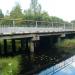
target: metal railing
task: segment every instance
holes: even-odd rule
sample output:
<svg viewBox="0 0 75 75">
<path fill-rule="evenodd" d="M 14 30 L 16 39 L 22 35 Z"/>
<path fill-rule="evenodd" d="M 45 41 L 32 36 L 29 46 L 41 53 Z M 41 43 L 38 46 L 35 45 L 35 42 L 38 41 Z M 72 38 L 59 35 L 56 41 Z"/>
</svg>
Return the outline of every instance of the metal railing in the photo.
<svg viewBox="0 0 75 75">
<path fill-rule="evenodd" d="M 75 55 L 66 60 L 53 66 L 52 67 L 45 70 L 38 74 L 39 75 L 53 75 L 57 72 L 69 65 L 74 62 L 75 62 Z"/>
<path fill-rule="evenodd" d="M 25 32 L 27 32 L 22 30 L 25 30 L 25 28 L 28 32 L 28 29 L 31 33 L 33 29 L 35 33 L 37 30 L 37 32 L 42 31 L 40 32 L 48 31 L 46 32 L 50 31 L 48 32 L 54 32 L 67 31 L 75 31 L 75 25 L 70 23 L 65 23 L 61 22 L 63 23 L 57 22 L 52 22 L 44 21 L 40 21 L 26 20 L 20 20 L 22 21 L 18 20 L 7 20 L 9 21 L 6 20 L 2 21 L 4 20 L 0 20 L 0 33 L 7 32 L 16 33 L 17 31 L 20 32 L 20 31 Z"/>
<path fill-rule="evenodd" d="M 0 18 L 0 26 L 3 27 L 17 27 L 15 26 L 19 27 L 17 26 L 22 27 L 22 26 L 25 27 L 62 27 L 63 26 L 65 28 L 64 26 L 72 26 L 72 24 L 71 23 L 67 23 L 61 22 L 63 23 L 59 22 L 55 22 L 51 21 L 52 22 L 46 21 L 41 21 L 27 20 L 17 20 L 7 19 L 3 19 L 1 20 Z"/>
</svg>

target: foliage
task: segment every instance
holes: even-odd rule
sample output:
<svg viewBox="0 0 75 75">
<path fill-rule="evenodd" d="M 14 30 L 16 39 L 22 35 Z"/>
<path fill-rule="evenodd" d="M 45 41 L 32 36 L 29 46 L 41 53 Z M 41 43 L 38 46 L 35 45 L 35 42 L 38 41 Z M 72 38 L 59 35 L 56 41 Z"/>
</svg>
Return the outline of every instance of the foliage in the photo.
<svg viewBox="0 0 75 75">
<path fill-rule="evenodd" d="M 70 22 L 75 24 L 75 20 L 73 20 Z"/>
<path fill-rule="evenodd" d="M 75 48 L 75 39 L 65 39 L 65 40 L 57 43 L 56 46 L 60 51 L 61 52 L 62 51 L 66 52 L 71 53 L 73 52 L 74 54 L 75 50 L 74 52 Z"/>
<path fill-rule="evenodd" d="M 19 69 L 20 65 L 19 66 L 20 62 L 20 56 L 15 56 L 17 57 L 0 57 L 0 74 L 3 75 L 17 75 L 19 73 Z"/>
<path fill-rule="evenodd" d="M 25 20 L 30 20 L 37 21 L 35 20 L 39 21 L 43 21 L 54 22 L 65 23 L 63 22 L 67 23 L 66 22 L 59 18 L 55 16 L 49 16 L 49 15 L 46 11 L 42 11 L 42 7 L 41 6 L 38 2 L 38 0 L 31 0 L 30 8 L 26 10 L 22 11 L 20 4 L 18 3 L 14 6 L 10 12 L 8 10 L 7 13 L 4 17 L 4 20 L 0 20 L 0 25 L 12 25 L 13 24 L 13 20 L 15 20 L 15 25 L 25 25 L 29 24 L 24 21 Z M 0 11 L 1 13 L 2 15 L 2 10 Z M 22 20 L 23 20 L 23 21 L 22 22 Z M 33 24 L 34 26 L 34 23 Z M 42 25 L 43 25 L 43 24 L 42 23 Z M 62 25 L 62 24 L 61 23 L 61 25 Z"/>
<path fill-rule="evenodd" d="M 22 11 L 20 5 L 18 4 L 16 4 L 15 8 L 14 6 L 11 12 L 10 13 L 10 18 L 15 18 L 13 19 L 18 18 L 22 18 L 23 14 L 22 16 Z"/>
<path fill-rule="evenodd" d="M 4 15 L 1 9 L 0 10 L 0 18 L 3 18 L 4 16 Z"/>
<path fill-rule="evenodd" d="M 41 11 L 41 6 L 38 2 L 38 0 L 31 0 L 31 2 L 30 9 L 32 13 L 36 15 L 36 13 L 40 13 Z"/>
</svg>

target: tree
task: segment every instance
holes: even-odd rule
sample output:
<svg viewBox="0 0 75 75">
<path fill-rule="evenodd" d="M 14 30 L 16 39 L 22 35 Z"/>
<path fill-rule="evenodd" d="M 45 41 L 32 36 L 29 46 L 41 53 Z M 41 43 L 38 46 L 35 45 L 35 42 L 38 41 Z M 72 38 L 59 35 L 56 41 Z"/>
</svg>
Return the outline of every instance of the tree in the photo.
<svg viewBox="0 0 75 75">
<path fill-rule="evenodd" d="M 4 15 L 1 9 L 0 10 L 0 18 L 3 18 L 4 16 Z"/>
<path fill-rule="evenodd" d="M 14 7 L 10 13 L 10 17 L 13 18 L 22 18 L 23 16 L 21 8 L 19 4 L 17 3 L 15 7 Z"/>
<path fill-rule="evenodd" d="M 75 20 L 72 20 L 71 23 L 75 24 Z"/>
<path fill-rule="evenodd" d="M 40 14 L 41 12 L 41 5 L 39 4 L 38 3 L 36 12 Z"/>
<path fill-rule="evenodd" d="M 41 20 L 41 6 L 38 2 L 38 0 L 31 0 L 31 4 L 29 9 L 25 11 L 24 10 L 24 15 L 23 19 L 30 20 Z"/>
<path fill-rule="evenodd" d="M 37 0 L 31 0 L 31 4 L 30 8 L 31 6 L 30 10 L 31 9 L 33 13 L 36 13 L 37 5 Z"/>
<path fill-rule="evenodd" d="M 49 21 L 50 19 L 50 17 L 47 12 L 43 12 L 41 16 L 42 16 L 42 20 L 45 21 Z"/>
<path fill-rule="evenodd" d="M 31 0 L 31 3 L 30 8 L 34 15 L 35 14 L 41 12 L 41 6 L 38 2 L 38 0 Z"/>
</svg>

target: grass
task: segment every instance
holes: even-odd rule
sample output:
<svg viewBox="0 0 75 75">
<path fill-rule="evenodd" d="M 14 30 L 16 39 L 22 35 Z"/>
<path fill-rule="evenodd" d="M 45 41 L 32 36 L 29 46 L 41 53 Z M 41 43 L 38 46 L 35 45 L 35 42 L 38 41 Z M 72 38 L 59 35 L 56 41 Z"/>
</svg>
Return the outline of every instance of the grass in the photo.
<svg viewBox="0 0 75 75">
<path fill-rule="evenodd" d="M 57 44 L 58 47 L 62 47 L 67 48 L 65 47 L 69 48 L 73 47 L 72 48 L 74 47 L 75 49 L 75 39 L 66 39 L 60 43 L 57 43 Z"/>
<path fill-rule="evenodd" d="M 75 54 L 75 39 L 66 39 L 62 41 L 57 43 L 56 46 L 61 52 L 63 50 L 65 52 L 70 53 L 74 52 Z"/>
<path fill-rule="evenodd" d="M 17 56 L 13 57 L 1 57 L 0 60 L 0 75 L 18 75 L 20 66 L 20 62 L 19 64 L 20 60 L 20 56 Z"/>
</svg>

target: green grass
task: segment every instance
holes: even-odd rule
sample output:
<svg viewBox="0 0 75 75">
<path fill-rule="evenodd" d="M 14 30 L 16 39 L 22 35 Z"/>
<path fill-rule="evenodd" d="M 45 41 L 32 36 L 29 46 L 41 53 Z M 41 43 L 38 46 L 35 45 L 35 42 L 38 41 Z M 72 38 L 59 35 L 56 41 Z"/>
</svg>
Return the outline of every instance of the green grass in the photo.
<svg viewBox="0 0 75 75">
<path fill-rule="evenodd" d="M 70 53 L 74 52 L 75 54 L 75 39 L 66 39 L 62 41 L 57 43 L 56 46 L 60 51 L 64 51 L 65 52 Z"/>
<path fill-rule="evenodd" d="M 68 48 L 75 48 L 75 39 L 65 39 L 64 41 L 57 43 L 58 48 L 59 47 Z"/>
<path fill-rule="evenodd" d="M 0 60 L 0 75 L 18 75 L 20 67 L 20 56 L 15 56 L 17 57 L 1 57 Z"/>
</svg>

